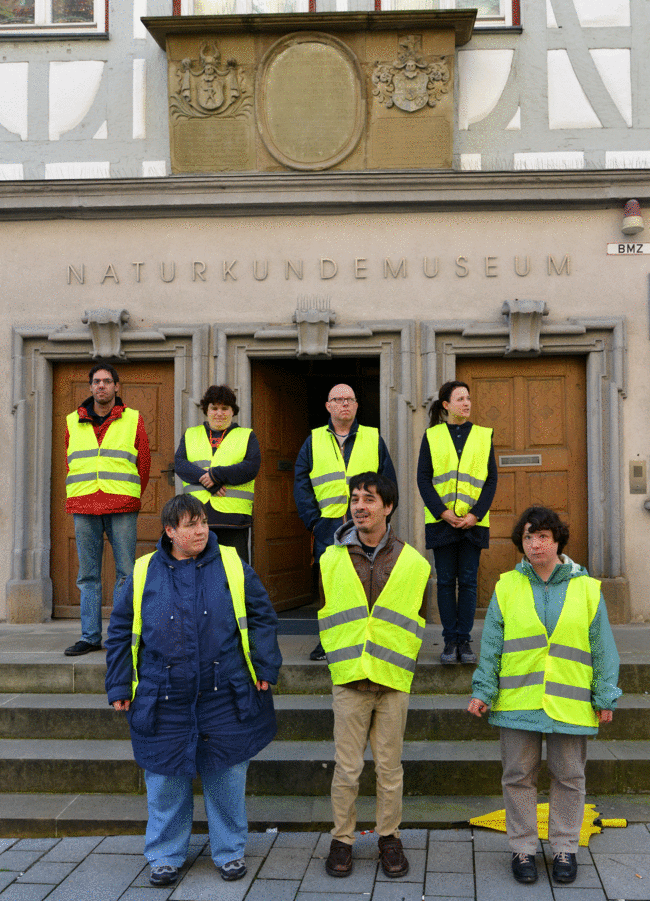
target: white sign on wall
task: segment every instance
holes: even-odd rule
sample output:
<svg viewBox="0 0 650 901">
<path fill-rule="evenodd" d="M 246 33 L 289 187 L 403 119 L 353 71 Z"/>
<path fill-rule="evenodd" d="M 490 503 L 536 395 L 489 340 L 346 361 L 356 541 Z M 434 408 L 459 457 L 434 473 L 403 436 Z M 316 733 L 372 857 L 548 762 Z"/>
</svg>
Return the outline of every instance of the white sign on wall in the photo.
<svg viewBox="0 0 650 901">
<path fill-rule="evenodd" d="M 650 243 L 607 243 L 607 255 L 637 255 L 650 254 Z"/>
</svg>

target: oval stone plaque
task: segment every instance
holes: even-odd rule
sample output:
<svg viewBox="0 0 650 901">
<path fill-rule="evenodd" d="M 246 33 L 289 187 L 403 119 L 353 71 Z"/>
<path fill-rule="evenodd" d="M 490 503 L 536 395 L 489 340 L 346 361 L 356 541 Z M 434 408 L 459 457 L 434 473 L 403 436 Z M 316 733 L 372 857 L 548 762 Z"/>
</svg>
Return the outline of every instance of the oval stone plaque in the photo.
<svg viewBox="0 0 650 901">
<path fill-rule="evenodd" d="M 271 154 L 286 167 L 304 170 L 317 170 L 332 167 L 349 155 L 359 141 L 365 120 L 365 103 L 361 86 L 361 73 L 356 59 L 346 45 L 332 36 L 315 33 L 299 33 L 284 37 L 271 48 L 262 61 L 257 77 L 256 102 L 257 122 L 263 142 Z"/>
</svg>

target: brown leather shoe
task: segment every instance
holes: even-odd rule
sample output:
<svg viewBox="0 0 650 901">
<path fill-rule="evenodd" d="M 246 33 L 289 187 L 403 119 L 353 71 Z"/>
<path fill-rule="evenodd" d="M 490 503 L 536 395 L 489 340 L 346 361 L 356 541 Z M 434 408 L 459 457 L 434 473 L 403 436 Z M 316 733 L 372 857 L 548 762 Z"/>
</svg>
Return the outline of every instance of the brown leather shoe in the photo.
<svg viewBox="0 0 650 901">
<path fill-rule="evenodd" d="M 351 873 L 353 864 L 352 857 L 352 850 L 351 846 L 336 839 L 332 839 L 329 855 L 325 863 L 326 871 L 330 876 L 337 877 L 346 877 Z"/>
<path fill-rule="evenodd" d="M 380 859 L 383 871 L 386 876 L 392 878 L 400 877 L 406 875 L 409 869 L 409 864 L 404 852 L 401 840 L 395 836 L 379 836 L 379 845 Z"/>
</svg>

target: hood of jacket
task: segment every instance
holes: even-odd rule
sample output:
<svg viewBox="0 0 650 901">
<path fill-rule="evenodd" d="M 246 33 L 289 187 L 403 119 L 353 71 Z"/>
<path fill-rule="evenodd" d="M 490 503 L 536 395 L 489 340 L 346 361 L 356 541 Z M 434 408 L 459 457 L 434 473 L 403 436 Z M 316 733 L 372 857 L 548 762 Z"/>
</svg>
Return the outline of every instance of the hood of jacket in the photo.
<svg viewBox="0 0 650 901">
<path fill-rule="evenodd" d="M 558 584 L 582 576 L 588 576 L 589 574 L 586 568 L 572 560 L 568 555 L 563 554 L 559 556 L 562 563 L 556 565 L 556 566 L 546 584 Z M 532 580 L 543 581 L 537 574 L 527 558 L 523 557 L 521 561 L 515 566 L 516 570 Z"/>
<path fill-rule="evenodd" d="M 196 563 L 206 564 L 211 562 L 216 558 L 221 556 L 221 550 L 216 536 L 213 532 L 209 532 L 208 538 L 208 542 L 205 548 L 196 558 Z M 179 561 L 172 555 L 171 551 L 172 543 L 164 530 L 160 538 L 157 543 L 156 549 L 160 554 L 165 564 L 171 567 L 178 565 Z"/>
</svg>

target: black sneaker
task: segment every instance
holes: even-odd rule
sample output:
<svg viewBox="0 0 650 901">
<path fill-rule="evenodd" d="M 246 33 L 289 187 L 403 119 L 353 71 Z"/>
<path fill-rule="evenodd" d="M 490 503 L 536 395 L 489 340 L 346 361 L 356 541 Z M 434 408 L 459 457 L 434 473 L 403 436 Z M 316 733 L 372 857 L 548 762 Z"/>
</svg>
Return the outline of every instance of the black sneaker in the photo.
<svg viewBox="0 0 650 901">
<path fill-rule="evenodd" d="M 566 884 L 573 883 L 577 875 L 577 865 L 576 854 L 568 852 L 559 852 L 554 854 L 552 874 L 554 880 L 559 883 Z"/>
<path fill-rule="evenodd" d="M 179 872 L 178 868 L 170 865 L 163 865 L 161 866 L 152 867 L 149 879 L 151 885 L 156 886 L 164 886 L 173 884 L 177 881 Z"/>
<path fill-rule="evenodd" d="M 325 651 L 320 641 L 314 649 L 310 654 L 310 660 L 315 661 L 323 661 L 327 659 Z"/>
<path fill-rule="evenodd" d="M 455 641 L 447 641 L 445 645 L 444 649 L 440 656 L 440 662 L 443 664 L 454 664 L 458 662 L 458 648 Z"/>
<path fill-rule="evenodd" d="M 537 881 L 538 875 L 535 860 L 535 856 L 521 852 L 519 853 L 513 853 L 511 864 L 514 877 L 519 883 L 530 884 Z"/>
<path fill-rule="evenodd" d="M 234 881 L 239 879 L 246 875 L 247 869 L 244 858 L 240 858 L 229 862 L 220 867 L 219 868 L 221 878 L 226 881 Z"/>
<path fill-rule="evenodd" d="M 64 656 L 78 656 L 86 654 L 90 652 L 102 650 L 101 642 L 97 644 L 94 644 L 81 639 L 71 646 L 64 650 Z"/>
<path fill-rule="evenodd" d="M 477 660 L 476 654 L 472 650 L 469 641 L 461 641 L 458 645 L 458 655 L 459 659 L 462 664 L 476 664 Z"/>
</svg>

